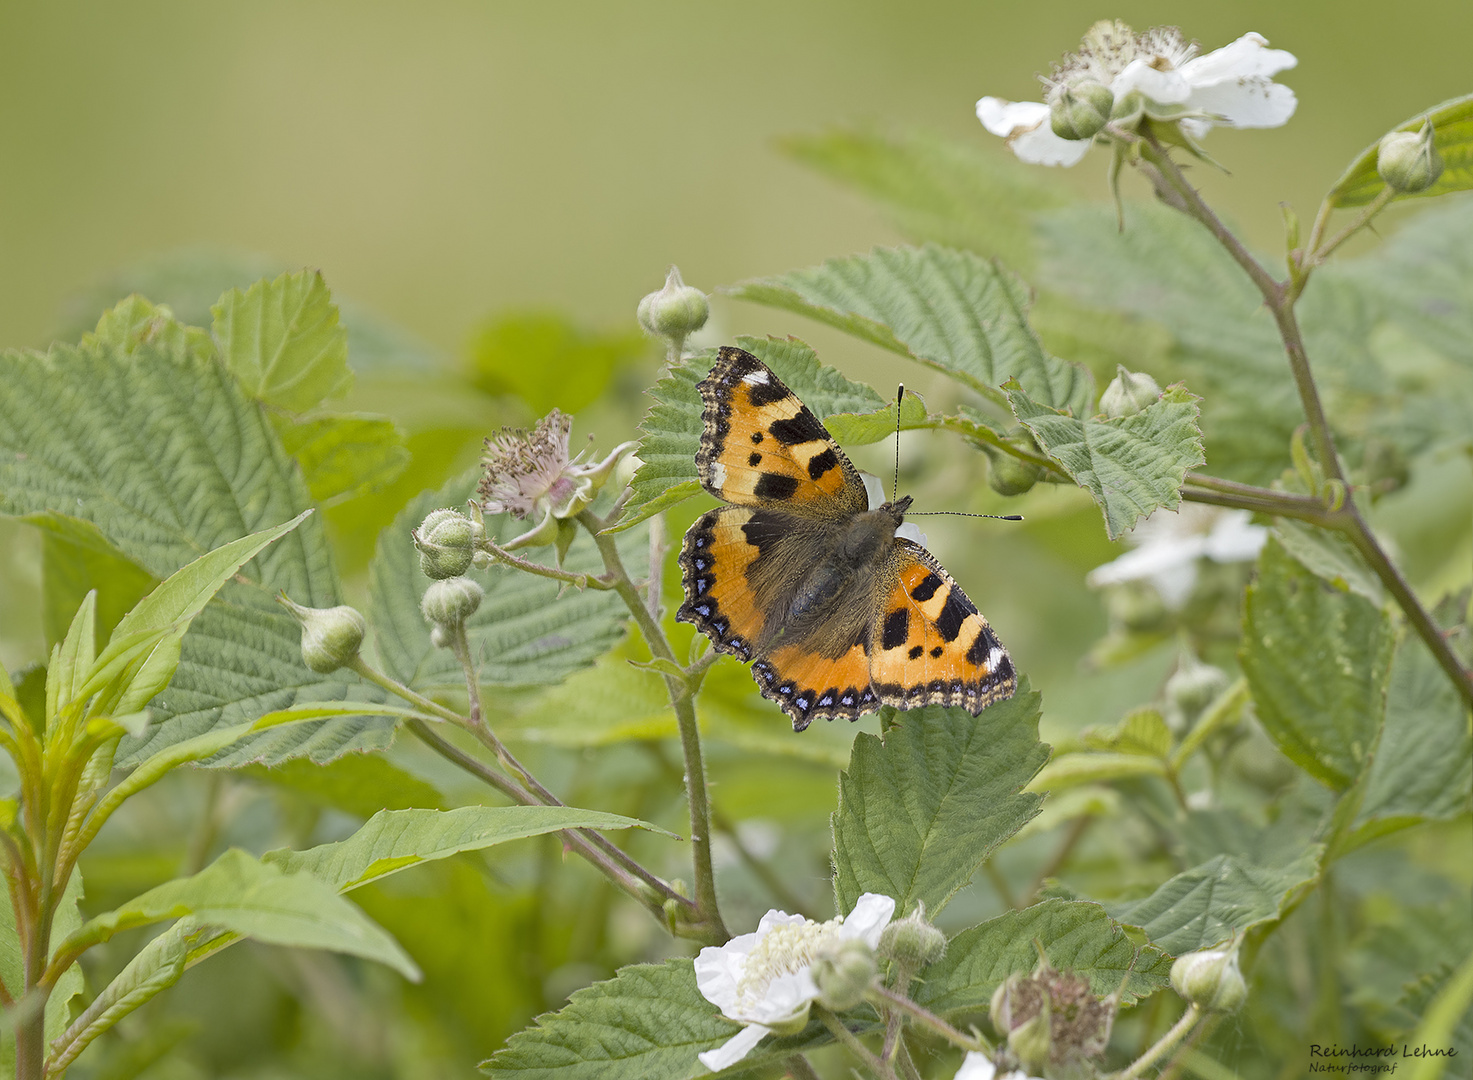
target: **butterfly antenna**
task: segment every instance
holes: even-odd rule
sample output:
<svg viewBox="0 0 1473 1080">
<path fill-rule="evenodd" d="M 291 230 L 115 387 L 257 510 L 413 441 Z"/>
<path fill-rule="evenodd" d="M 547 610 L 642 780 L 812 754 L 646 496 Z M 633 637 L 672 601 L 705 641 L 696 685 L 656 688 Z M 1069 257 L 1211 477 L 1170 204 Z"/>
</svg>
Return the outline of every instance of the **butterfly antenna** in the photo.
<svg viewBox="0 0 1473 1080">
<path fill-rule="evenodd" d="M 905 390 L 902 382 L 898 387 L 896 403 L 897 409 L 894 478 L 892 485 L 892 502 L 898 497 L 899 447 L 899 441 L 901 425 L 901 408 Z"/>
<path fill-rule="evenodd" d="M 931 512 L 907 512 L 905 516 L 909 518 L 917 516 L 935 516 L 944 515 L 977 517 L 1011 521 L 1024 521 L 1023 515 L 997 515 L 950 511 L 933 511 Z"/>
</svg>

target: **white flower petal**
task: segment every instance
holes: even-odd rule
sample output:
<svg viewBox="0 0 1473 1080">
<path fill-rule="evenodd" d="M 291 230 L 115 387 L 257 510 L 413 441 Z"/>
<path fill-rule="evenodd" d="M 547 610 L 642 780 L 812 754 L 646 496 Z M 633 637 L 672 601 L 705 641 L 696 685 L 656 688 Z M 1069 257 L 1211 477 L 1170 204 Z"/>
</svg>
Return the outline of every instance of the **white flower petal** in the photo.
<svg viewBox="0 0 1473 1080">
<path fill-rule="evenodd" d="M 1091 571 L 1086 578 L 1086 583 L 1093 587 L 1144 579 L 1193 563 L 1203 552 L 1206 537 L 1189 535 L 1170 539 L 1153 540 Z"/>
<path fill-rule="evenodd" d="M 1282 126 L 1291 118 L 1297 107 L 1297 97 L 1289 87 L 1258 77 L 1252 77 L 1194 89 L 1188 101 L 1189 107 L 1221 118 L 1222 123 L 1239 128 L 1262 128 Z"/>
<path fill-rule="evenodd" d="M 1180 126 L 1191 138 L 1199 140 L 1209 132 L 1213 126 L 1212 122 L 1202 119 L 1187 117 L 1179 121 Z"/>
<path fill-rule="evenodd" d="M 762 999 L 741 1019 L 754 1021 L 774 1028 L 784 1027 L 805 1018 L 811 1003 L 818 995 L 818 990 L 808 967 L 804 967 L 797 971 L 782 974 L 769 981 Z"/>
<path fill-rule="evenodd" d="M 1249 561 L 1256 558 L 1267 539 L 1268 531 L 1265 527 L 1251 524 L 1249 511 L 1229 511 L 1222 516 L 1205 539 L 1203 554 L 1217 562 Z"/>
<path fill-rule="evenodd" d="M 873 510 L 878 508 L 886 502 L 882 482 L 879 477 L 861 470 L 860 475 L 865 487 L 868 498 L 868 509 Z"/>
<path fill-rule="evenodd" d="M 1149 573 L 1148 579 L 1157 592 L 1166 608 L 1172 611 L 1178 611 L 1182 608 L 1195 586 L 1199 573 L 1196 559 L 1175 565 L 1164 566 Z"/>
<path fill-rule="evenodd" d="M 996 1075 L 996 1069 L 991 1059 L 987 1055 L 973 1051 L 966 1054 L 962 1064 L 955 1076 L 955 1080 L 993 1080 Z"/>
<path fill-rule="evenodd" d="M 977 102 L 977 116 L 988 131 L 1006 138 L 1010 147 L 1020 160 L 1032 164 L 1071 166 L 1084 158 L 1093 140 L 1066 140 L 1055 134 L 1049 122 L 1049 107 L 1041 102 L 1008 102 L 997 98 L 985 97 Z"/>
<path fill-rule="evenodd" d="M 1185 102 L 1193 89 L 1179 70 L 1158 70 L 1144 60 L 1138 59 L 1130 62 L 1111 82 L 1110 89 L 1118 100 L 1133 90 L 1138 90 L 1151 101 L 1163 104 L 1177 104 Z"/>
<path fill-rule="evenodd" d="M 1012 102 L 993 97 L 984 97 L 977 102 L 976 113 L 985 128 L 992 134 L 1007 138 L 1036 127 L 1049 119 L 1049 107 L 1041 102 Z"/>
<path fill-rule="evenodd" d="M 741 1060 L 769 1033 L 768 1029 L 759 1024 L 752 1024 L 745 1027 L 718 1049 L 698 1053 L 698 1058 L 705 1067 L 714 1072 L 719 1072 Z"/>
<path fill-rule="evenodd" d="M 866 893 L 859 898 L 850 914 L 844 917 L 839 932 L 841 939 L 860 939 L 872 948 L 877 947 L 883 929 L 891 920 L 894 914 L 896 903 L 893 898 L 880 894 Z"/>
<path fill-rule="evenodd" d="M 1249 32 L 1225 47 L 1192 59 L 1181 65 L 1180 72 L 1193 87 L 1205 87 L 1221 82 L 1254 77 L 1269 77 L 1297 66 L 1297 58 L 1287 51 L 1267 48 L 1268 41 L 1257 33 Z"/>
<path fill-rule="evenodd" d="M 733 939 L 720 947 L 704 947 L 693 962 L 699 991 L 728 1016 L 738 997 L 738 987 L 745 972 L 747 957 L 757 938 L 757 934 L 751 933 Z"/>
<path fill-rule="evenodd" d="M 797 924 L 801 924 L 808 921 L 804 916 L 789 914 L 777 909 L 770 909 L 760 920 L 756 936 L 760 936 L 775 926 Z"/>
</svg>

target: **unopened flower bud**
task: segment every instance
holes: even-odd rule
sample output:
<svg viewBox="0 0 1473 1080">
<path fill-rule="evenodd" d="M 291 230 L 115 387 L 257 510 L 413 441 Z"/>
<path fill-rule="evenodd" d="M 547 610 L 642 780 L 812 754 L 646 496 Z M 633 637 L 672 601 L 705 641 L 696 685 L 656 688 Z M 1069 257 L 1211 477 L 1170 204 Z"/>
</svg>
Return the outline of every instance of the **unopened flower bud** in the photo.
<svg viewBox="0 0 1473 1080">
<path fill-rule="evenodd" d="M 426 620 L 437 626 L 452 627 L 462 622 L 477 610 L 484 596 L 484 591 L 478 582 L 465 576 L 432 581 L 421 602 L 421 610 Z"/>
<path fill-rule="evenodd" d="M 1126 631 L 1134 633 L 1154 633 L 1167 629 L 1171 623 L 1171 616 L 1157 590 L 1144 582 L 1129 581 L 1106 587 L 1104 591 L 1104 601 L 1111 623 Z"/>
<path fill-rule="evenodd" d="M 435 624 L 431 629 L 430 638 L 432 646 L 437 649 L 450 649 L 453 644 L 453 636 L 445 625 Z"/>
<path fill-rule="evenodd" d="M 1420 132 L 1399 131 L 1388 133 L 1379 143 L 1377 158 L 1377 171 L 1389 187 L 1398 192 L 1412 194 L 1428 190 L 1443 173 L 1444 163 L 1434 144 L 1433 126 L 1429 122 L 1424 124 Z"/>
<path fill-rule="evenodd" d="M 704 325 L 710 312 L 706 296 L 698 289 L 685 285 L 677 268 L 672 265 L 663 289 L 645 296 L 638 305 L 637 316 L 642 327 L 651 334 L 681 341 Z"/>
<path fill-rule="evenodd" d="M 278 600 L 290 610 L 302 626 L 301 651 L 304 664 L 313 672 L 327 674 L 352 662 L 358 654 L 366 631 L 366 620 L 356 609 L 346 605 L 325 609 L 310 608 L 298 605 L 282 594 Z"/>
<path fill-rule="evenodd" d="M 894 921 L 885 927 L 879 946 L 880 954 L 914 971 L 938 961 L 944 956 L 947 945 L 946 936 L 926 919 L 923 905 L 918 904 L 915 912 L 903 919 Z"/>
<path fill-rule="evenodd" d="M 494 561 L 490 553 L 482 550 L 477 550 L 473 555 L 472 560 L 472 564 L 476 569 L 483 570 L 489 569 Z"/>
<path fill-rule="evenodd" d="M 1130 372 L 1121 365 L 1117 365 L 1118 374 L 1109 384 L 1100 399 L 1100 409 L 1104 416 L 1112 420 L 1136 414 L 1160 399 L 1161 389 L 1155 379 L 1148 374 Z"/>
<path fill-rule="evenodd" d="M 840 942 L 833 948 L 825 951 L 816 957 L 811 965 L 810 972 L 818 989 L 818 1001 L 833 1011 L 844 1011 L 860 1003 L 873 983 L 877 972 L 877 963 L 874 951 L 861 939 L 849 939 Z"/>
<path fill-rule="evenodd" d="M 1109 88 L 1095 81 L 1086 80 L 1073 85 L 1061 85 L 1053 96 L 1050 111 L 1050 123 L 1054 133 L 1064 139 L 1075 140 L 1089 139 L 1101 131 L 1109 119 L 1114 102 L 1114 96 Z"/>
<path fill-rule="evenodd" d="M 1051 1021 L 1047 1002 L 1044 1008 L 1026 1022 L 1008 1032 L 1007 1039 L 1008 1048 L 1028 1075 L 1041 1075 L 1052 1051 Z"/>
<path fill-rule="evenodd" d="M 1176 719 L 1183 728 L 1196 719 L 1201 713 L 1230 683 L 1229 675 L 1220 668 L 1202 662 L 1187 651 L 1170 679 L 1165 682 L 1164 692 L 1168 708 L 1168 720 Z"/>
<path fill-rule="evenodd" d="M 1247 995 L 1246 984 L 1237 963 L 1237 953 L 1235 949 L 1231 951 L 1210 950 L 1187 953 L 1177 958 L 1171 969 L 1170 980 L 1173 988 L 1181 997 L 1205 1010 L 1215 1012 L 1233 1012 L 1240 1008 Z"/>
<path fill-rule="evenodd" d="M 475 552 L 474 525 L 468 518 L 454 510 L 436 510 L 426 517 L 420 528 L 411 534 L 419 554 L 421 571 L 427 576 L 438 580 L 462 575 L 470 568 Z"/>
</svg>

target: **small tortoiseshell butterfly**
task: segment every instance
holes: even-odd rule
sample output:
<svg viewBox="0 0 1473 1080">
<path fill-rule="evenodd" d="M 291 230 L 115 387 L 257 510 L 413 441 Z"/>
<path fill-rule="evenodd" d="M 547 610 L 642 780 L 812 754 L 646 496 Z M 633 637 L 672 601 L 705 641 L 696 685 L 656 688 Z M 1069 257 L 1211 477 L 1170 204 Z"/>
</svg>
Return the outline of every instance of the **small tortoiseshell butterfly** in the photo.
<svg viewBox="0 0 1473 1080">
<path fill-rule="evenodd" d="M 854 719 L 887 703 L 906 710 L 928 704 L 962 705 L 974 713 L 1013 694 L 1017 680 L 1009 656 L 976 608 L 952 578 L 922 546 L 896 534 L 912 499 L 908 496 L 872 509 L 865 482 L 820 421 L 758 358 L 736 347 L 723 347 L 709 375 L 697 385 L 702 397 L 704 429 L 696 462 L 702 486 L 728 504 L 705 514 L 687 531 L 680 558 L 685 598 L 676 618 L 695 624 L 722 651 L 749 662 L 763 695 L 778 702 L 800 732 L 816 717 Z"/>
</svg>

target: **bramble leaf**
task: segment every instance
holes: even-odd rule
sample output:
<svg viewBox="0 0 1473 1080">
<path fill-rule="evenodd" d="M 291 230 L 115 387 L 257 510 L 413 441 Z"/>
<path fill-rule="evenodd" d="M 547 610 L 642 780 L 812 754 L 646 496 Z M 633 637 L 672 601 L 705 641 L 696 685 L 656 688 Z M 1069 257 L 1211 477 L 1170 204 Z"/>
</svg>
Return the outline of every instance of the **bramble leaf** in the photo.
<svg viewBox="0 0 1473 1080">
<path fill-rule="evenodd" d="M 1294 560 L 1277 541 L 1270 540 L 1259 557 L 1257 578 L 1247 589 L 1240 657 L 1263 727 L 1285 755 L 1321 782 L 1342 791 L 1360 774 L 1372 750 L 1385 715 L 1387 678 L 1394 640 L 1386 616 L 1376 605 L 1356 593 L 1342 592 Z"/>
<path fill-rule="evenodd" d="M 1174 509 L 1180 504 L 1180 489 L 1187 471 L 1203 463 L 1203 440 L 1198 423 L 1198 398 L 1179 384 L 1167 388 L 1158 400 L 1136 414 L 1116 419 L 1097 417 L 1081 419 L 1066 415 L 1033 400 L 1015 383 L 1005 386 L 1013 413 L 1033 435 L 1042 450 L 1095 499 L 1104 515 L 1107 533 L 1114 540 L 1134 526 L 1140 518 L 1159 508 Z"/>
<path fill-rule="evenodd" d="M 1027 321 L 1028 290 L 1010 271 L 975 254 L 929 244 L 921 248 L 878 248 L 868 254 L 827 261 L 820 266 L 741 283 L 726 290 L 734 297 L 797 312 L 946 373 L 981 394 L 1001 404 L 1000 384 L 1014 377 L 1035 399 L 1082 416 L 1094 402 L 1093 378 L 1085 369 L 1046 354 Z"/>
<path fill-rule="evenodd" d="M 276 430 L 284 448 L 300 465 L 313 500 L 320 505 L 331 505 L 365 493 L 390 483 L 401 474 L 411 458 L 403 434 L 388 417 L 367 414 L 338 414 L 305 418 L 294 422 L 276 417 Z"/>
<path fill-rule="evenodd" d="M 864 892 L 881 893 L 897 900 L 897 914 L 908 914 L 919 900 L 930 913 L 940 910 L 957 890 L 964 886 L 993 850 L 1037 814 L 1043 796 L 1020 791 L 1047 761 L 1048 750 L 1037 738 L 1040 697 L 1024 680 L 1012 699 L 987 707 L 978 718 L 961 708 L 930 707 L 911 711 L 881 739 L 865 733 L 855 737 L 849 768 L 840 776 L 839 805 L 833 816 L 835 887 L 838 910 L 849 911 Z"/>
<path fill-rule="evenodd" d="M 1434 127 L 1434 145 L 1443 160 L 1444 170 L 1436 182 L 1421 192 L 1400 194 L 1396 197 L 1429 197 L 1473 188 L 1473 93 L 1448 100 L 1397 125 L 1391 131 L 1419 132 L 1429 121 Z M 1326 202 L 1331 206 L 1345 208 L 1359 206 L 1372 202 L 1386 185 L 1377 171 L 1379 138 L 1356 157 L 1326 195 Z"/>
<path fill-rule="evenodd" d="M 351 386 L 352 374 L 347 365 L 347 337 L 321 272 L 304 270 L 226 292 L 212 309 L 214 338 L 227 368 L 238 378 L 246 393 L 262 402 L 294 412 L 306 412 L 327 397 L 341 396 Z"/>
</svg>

